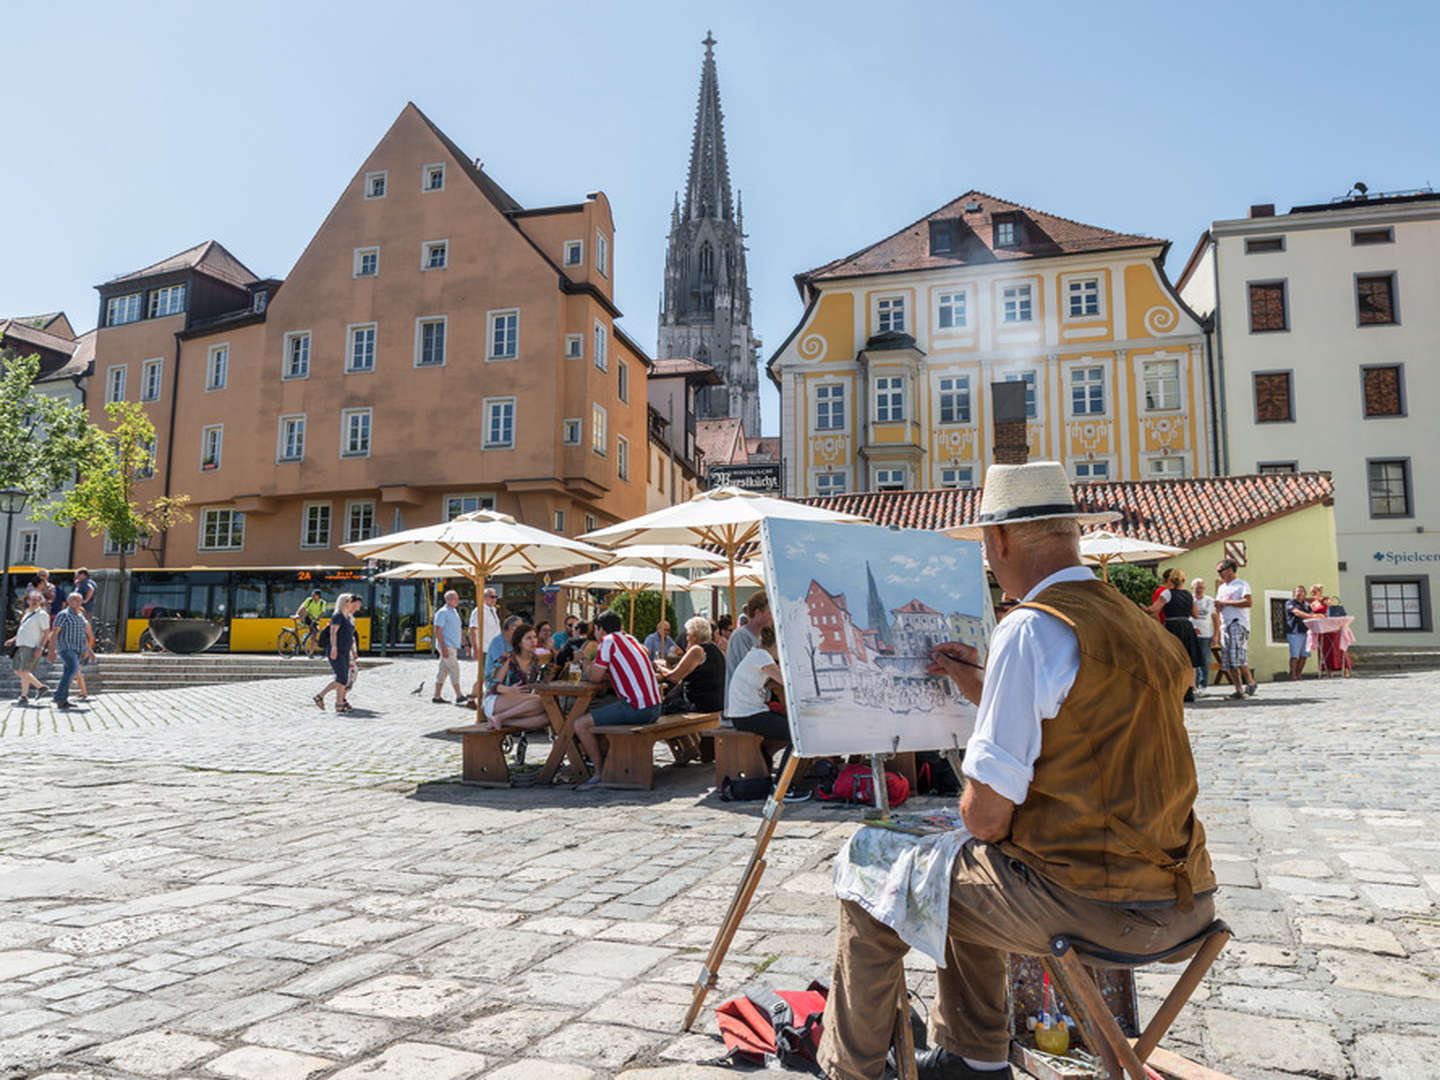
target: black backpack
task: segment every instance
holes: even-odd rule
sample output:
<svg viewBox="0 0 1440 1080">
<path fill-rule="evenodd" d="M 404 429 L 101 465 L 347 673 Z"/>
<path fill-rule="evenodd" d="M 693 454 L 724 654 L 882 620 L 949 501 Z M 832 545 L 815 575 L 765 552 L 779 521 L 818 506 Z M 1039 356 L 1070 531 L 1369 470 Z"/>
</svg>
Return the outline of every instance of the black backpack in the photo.
<svg viewBox="0 0 1440 1080">
<path fill-rule="evenodd" d="M 331 646 L 331 632 L 333 623 L 327 623 L 319 632 L 317 636 L 317 646 L 327 654 Z"/>
</svg>

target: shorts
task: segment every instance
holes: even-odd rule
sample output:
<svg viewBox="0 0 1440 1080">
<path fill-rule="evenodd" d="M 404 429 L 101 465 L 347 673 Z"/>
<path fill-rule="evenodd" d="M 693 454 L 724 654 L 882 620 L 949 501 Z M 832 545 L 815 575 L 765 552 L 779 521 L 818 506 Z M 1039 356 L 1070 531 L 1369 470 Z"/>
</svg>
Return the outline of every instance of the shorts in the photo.
<svg viewBox="0 0 1440 1080">
<path fill-rule="evenodd" d="M 348 685 L 351 660 L 347 653 L 329 660 L 335 680 L 343 685 Z"/>
<path fill-rule="evenodd" d="M 485 717 L 493 721 L 498 698 L 498 694 L 489 694 L 482 699 L 482 709 Z"/>
<path fill-rule="evenodd" d="M 39 657 L 39 647 L 18 646 L 12 661 L 12 668 L 15 673 L 26 672 L 33 672 Z"/>
<path fill-rule="evenodd" d="M 644 725 L 655 723 L 660 717 L 660 703 L 638 709 L 622 699 L 593 710 L 591 716 L 596 726 L 611 726 Z"/>
<path fill-rule="evenodd" d="M 1302 632 L 1298 633 L 1292 632 L 1287 634 L 1287 639 L 1289 646 L 1289 655 L 1291 659 L 1301 659 L 1308 658 L 1310 651 L 1307 644 L 1308 638 L 1308 633 Z"/>
<path fill-rule="evenodd" d="M 1238 622 L 1233 622 L 1224 626 L 1221 650 L 1221 667 L 1226 670 L 1235 670 L 1248 665 L 1248 642 L 1250 634 L 1249 628 Z"/>
</svg>

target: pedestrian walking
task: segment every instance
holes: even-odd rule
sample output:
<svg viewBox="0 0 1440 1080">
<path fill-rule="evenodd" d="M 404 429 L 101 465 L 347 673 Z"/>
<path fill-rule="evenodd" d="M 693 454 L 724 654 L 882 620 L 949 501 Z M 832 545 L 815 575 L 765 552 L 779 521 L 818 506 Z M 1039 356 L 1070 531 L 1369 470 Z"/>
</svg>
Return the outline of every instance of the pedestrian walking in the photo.
<svg viewBox="0 0 1440 1080">
<path fill-rule="evenodd" d="M 37 692 L 37 699 L 49 692 L 43 683 L 33 672 L 47 639 L 51 625 L 48 609 L 40 592 L 35 590 L 27 590 L 25 597 L 25 606 L 15 635 L 4 643 L 7 647 L 14 646 L 15 651 L 12 657 L 12 667 L 20 681 L 20 695 L 16 704 L 27 705 L 29 698 L 29 690 L 33 686 Z"/>
<path fill-rule="evenodd" d="M 459 653 L 463 640 L 463 630 L 458 608 L 459 596 L 455 590 L 448 590 L 444 595 L 444 604 L 437 610 L 433 620 L 433 641 L 439 656 L 439 663 L 432 702 L 439 704 L 447 703 L 441 694 L 448 676 L 454 688 L 456 704 L 462 704 L 467 696 L 461 691 Z"/>
<path fill-rule="evenodd" d="M 1196 615 L 1192 620 L 1204 662 L 1197 668 L 1197 689 L 1208 689 L 1208 676 L 1213 641 L 1220 638 L 1220 622 L 1213 598 L 1207 594 L 1208 586 L 1203 578 L 1197 577 L 1191 581 L 1191 590 L 1195 605 Z"/>
<path fill-rule="evenodd" d="M 340 593 L 332 611 L 329 626 L 328 657 L 332 668 L 333 680 L 312 700 L 323 711 L 325 707 L 325 697 L 333 690 L 336 696 L 335 711 L 339 713 L 352 711 L 346 699 L 354 653 L 355 635 L 353 616 L 360 599 L 348 593 Z"/>
<path fill-rule="evenodd" d="M 1224 559 L 1216 566 L 1221 582 L 1216 592 L 1215 603 L 1220 612 L 1222 628 L 1222 648 L 1221 665 L 1234 686 L 1234 693 L 1229 696 L 1234 699 L 1254 694 L 1257 688 L 1248 664 L 1248 644 L 1250 633 L 1250 609 L 1252 605 L 1252 590 L 1248 583 L 1237 576 L 1238 564 L 1230 559 Z"/>
<path fill-rule="evenodd" d="M 94 613 L 94 599 L 96 592 L 96 585 L 87 568 L 82 567 L 75 570 L 74 581 L 72 591 L 79 593 L 81 597 L 81 602 L 87 616 L 93 621 Z"/>
<path fill-rule="evenodd" d="M 1184 701 L 1189 702 L 1195 700 L 1193 670 L 1200 667 L 1204 662 L 1192 620 L 1198 615 L 1192 594 L 1185 587 L 1185 576 L 1179 568 L 1172 567 L 1167 571 L 1163 586 L 1151 608 L 1151 612 L 1162 618 L 1167 632 L 1178 639 L 1190 660 L 1192 671 L 1192 685 L 1184 693 Z"/>
<path fill-rule="evenodd" d="M 62 674 L 54 698 L 56 706 L 63 710 L 70 710 L 69 689 L 84 659 L 93 659 L 94 638 L 89 622 L 85 619 L 79 593 L 71 593 L 66 599 L 66 609 L 53 618 L 47 641 L 50 661 L 54 662 L 58 653 L 62 668 Z"/>
</svg>

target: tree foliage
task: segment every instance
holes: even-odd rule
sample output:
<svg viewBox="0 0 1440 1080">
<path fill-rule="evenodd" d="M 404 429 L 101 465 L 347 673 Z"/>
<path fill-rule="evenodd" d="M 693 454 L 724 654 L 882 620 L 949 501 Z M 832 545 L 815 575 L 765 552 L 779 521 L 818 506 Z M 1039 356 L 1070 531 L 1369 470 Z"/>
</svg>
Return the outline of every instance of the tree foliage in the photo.
<svg viewBox="0 0 1440 1080">
<path fill-rule="evenodd" d="M 1109 567 L 1108 578 L 1110 584 L 1143 608 L 1148 608 L 1155 589 L 1161 584 L 1159 578 L 1148 568 L 1133 564 L 1114 563 Z"/>
<path fill-rule="evenodd" d="M 33 515 L 38 518 L 44 513 L 43 502 L 99 461 L 103 453 L 101 432 L 89 423 L 83 406 L 54 395 L 32 391 L 40 364 L 38 354 L 24 357 L 5 357 L 0 375 L 0 487 L 21 489 L 29 493 Z"/>
<path fill-rule="evenodd" d="M 654 632 L 660 620 L 660 595 L 658 591 L 643 591 L 635 594 L 634 621 L 633 634 L 642 641 Z M 630 593 L 617 592 L 608 607 L 620 616 L 628 631 L 630 628 Z M 676 617 L 673 604 L 667 601 L 665 609 L 667 619 L 671 626 L 670 636 L 679 642 L 676 630 Z"/>
</svg>

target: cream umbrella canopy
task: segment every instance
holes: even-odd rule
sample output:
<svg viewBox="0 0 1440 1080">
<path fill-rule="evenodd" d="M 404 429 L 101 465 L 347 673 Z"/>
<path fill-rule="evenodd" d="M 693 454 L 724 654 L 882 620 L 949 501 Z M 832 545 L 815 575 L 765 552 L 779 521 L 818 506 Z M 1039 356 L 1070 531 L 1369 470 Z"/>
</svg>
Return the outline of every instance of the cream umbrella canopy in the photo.
<svg viewBox="0 0 1440 1080">
<path fill-rule="evenodd" d="M 380 573 L 376 576 L 387 579 L 428 579 L 461 576 L 463 571 L 455 569 L 449 569 L 430 563 L 417 563 L 405 564 Z"/>
<path fill-rule="evenodd" d="M 765 582 L 763 565 L 758 561 L 736 564 L 734 582 L 737 587 L 765 587 Z M 692 580 L 689 584 L 690 591 L 702 591 L 714 588 L 725 588 L 728 581 L 728 570 L 722 569 Z"/>
<path fill-rule="evenodd" d="M 1108 582 L 1108 565 L 1113 562 L 1129 563 L 1155 561 L 1183 554 L 1187 549 L 1129 537 L 1102 529 L 1083 534 L 1080 540 L 1080 552 L 1082 561 L 1088 565 L 1098 565 L 1102 570 L 1102 578 Z"/>
<path fill-rule="evenodd" d="M 733 487 L 722 487 L 700 493 L 687 502 L 664 508 L 631 520 L 585 534 L 582 539 L 608 545 L 641 544 L 709 544 L 719 549 L 733 575 L 738 551 L 759 539 L 760 523 L 769 518 L 797 519 L 818 522 L 867 522 L 863 516 L 836 512 L 772 496 L 763 495 Z M 732 579 L 729 590 L 732 612 L 736 602 L 736 587 Z"/>
<path fill-rule="evenodd" d="M 661 573 L 660 591 L 663 599 L 669 591 L 667 578 L 674 570 L 696 568 L 712 568 L 724 566 L 727 561 L 724 557 L 690 544 L 633 544 L 614 549 L 615 566 L 646 566 L 658 569 Z"/>
<path fill-rule="evenodd" d="M 626 566 L 617 564 L 564 579 L 555 583 L 560 586 L 586 588 L 617 588 L 626 591 L 630 596 L 628 629 L 633 633 L 635 591 L 661 586 L 663 579 L 662 572 L 650 566 Z"/>
</svg>

